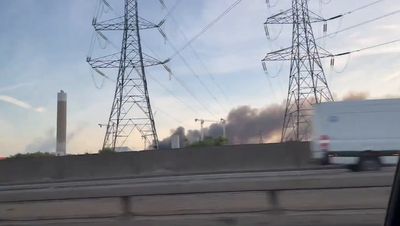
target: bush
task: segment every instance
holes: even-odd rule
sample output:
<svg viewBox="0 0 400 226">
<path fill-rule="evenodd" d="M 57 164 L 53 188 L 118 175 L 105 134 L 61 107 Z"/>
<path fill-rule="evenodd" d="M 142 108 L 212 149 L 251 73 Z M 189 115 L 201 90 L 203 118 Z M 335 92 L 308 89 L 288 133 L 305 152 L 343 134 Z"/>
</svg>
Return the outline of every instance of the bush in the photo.
<svg viewBox="0 0 400 226">
<path fill-rule="evenodd" d="M 100 150 L 99 149 L 99 154 L 107 154 L 116 153 L 115 150 L 114 150 L 111 148 L 104 148 Z"/>
<path fill-rule="evenodd" d="M 55 153 L 41 152 L 36 152 L 32 153 L 19 153 L 15 155 L 9 157 L 10 159 L 15 158 L 33 158 L 48 157 L 52 157 L 56 156 Z"/>
<path fill-rule="evenodd" d="M 188 146 L 191 147 L 207 147 L 216 146 L 220 146 L 224 145 L 228 143 L 228 140 L 226 138 L 220 137 L 216 138 L 206 137 L 203 141 L 195 142 Z"/>
</svg>

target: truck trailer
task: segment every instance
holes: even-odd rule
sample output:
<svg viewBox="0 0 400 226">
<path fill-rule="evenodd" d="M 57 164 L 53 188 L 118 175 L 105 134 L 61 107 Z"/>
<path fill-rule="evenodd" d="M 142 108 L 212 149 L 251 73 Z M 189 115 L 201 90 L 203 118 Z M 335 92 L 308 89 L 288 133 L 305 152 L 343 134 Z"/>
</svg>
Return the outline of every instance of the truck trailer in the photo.
<svg viewBox="0 0 400 226">
<path fill-rule="evenodd" d="M 397 164 L 400 147 L 400 99 L 377 99 L 375 100 L 345 101 L 337 102 L 327 102 L 314 105 L 314 109 L 312 117 L 312 139 L 311 143 L 312 157 L 318 160 L 323 164 L 339 164 L 348 166 L 351 170 L 378 170 L 383 165 Z"/>
</svg>

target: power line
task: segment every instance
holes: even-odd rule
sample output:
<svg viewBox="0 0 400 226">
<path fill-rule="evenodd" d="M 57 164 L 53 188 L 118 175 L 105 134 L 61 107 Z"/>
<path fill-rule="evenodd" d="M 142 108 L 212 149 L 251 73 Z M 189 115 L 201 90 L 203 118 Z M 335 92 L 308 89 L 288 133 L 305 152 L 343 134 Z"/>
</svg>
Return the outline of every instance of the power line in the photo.
<svg viewBox="0 0 400 226">
<path fill-rule="evenodd" d="M 213 75 L 208 68 L 204 62 L 201 58 L 197 51 L 193 46 L 192 44 L 189 44 L 189 47 L 192 51 L 194 55 L 200 63 L 200 64 L 205 70 L 207 74 L 211 79 L 211 80 L 227 101 L 229 102 L 229 100 L 226 94 L 222 88 L 218 83 Z M 187 35 L 185 33 L 178 25 L 178 24 L 174 16 L 172 15 L 171 14 L 171 18 L 173 22 L 174 22 L 178 29 L 185 41 L 188 41 Z"/>
<path fill-rule="evenodd" d="M 185 82 L 172 73 L 170 73 L 170 76 L 174 78 L 183 89 L 205 110 L 210 114 L 213 116 L 215 116 L 215 114 L 208 109 L 193 92 L 188 87 Z M 171 95 L 175 96 L 171 90 L 170 90 L 160 82 L 158 80 L 157 81 L 153 75 L 153 80 L 155 81 L 161 86 L 168 91 Z M 157 57 L 158 57 L 158 54 L 147 45 L 143 42 L 144 46 Z M 197 112 L 195 109 L 197 115 L 198 114 L 198 110 Z M 194 109 L 192 107 L 192 110 L 194 110 Z M 184 103 L 181 101 L 180 101 L 180 102 Z"/>
<path fill-rule="evenodd" d="M 334 59 L 333 57 L 340 56 L 345 56 L 345 55 L 349 56 L 346 63 L 342 69 L 338 71 L 334 70 L 337 73 L 342 73 L 347 67 L 349 63 L 351 54 L 354 53 L 363 51 L 371 49 L 376 48 L 387 45 L 392 44 L 398 42 L 400 42 L 400 38 L 390 41 L 381 43 L 365 47 L 349 51 L 336 54 L 333 54 L 329 57 L 332 57 L 331 60 L 331 67 L 333 70 L 334 63 Z"/>
<path fill-rule="evenodd" d="M 105 78 L 103 77 L 99 85 L 98 82 L 97 84 L 93 71 L 93 70 L 90 66 L 90 74 L 92 79 L 93 85 L 94 83 L 95 88 L 100 89 L 102 89 L 104 85 L 105 81 Z"/>
<path fill-rule="evenodd" d="M 366 4 L 351 10 L 345 12 L 335 16 L 331 17 L 327 19 L 322 20 L 324 21 L 327 21 L 336 19 L 356 12 L 369 7 L 374 5 L 380 2 L 385 1 L 383 0 L 376 0 L 376 1 Z"/>
<path fill-rule="evenodd" d="M 205 105 L 200 100 L 190 89 L 183 81 L 173 74 L 171 74 L 176 81 L 187 91 L 192 98 L 196 100 L 202 107 L 205 110 L 213 117 L 217 116 L 216 115 L 215 113 L 211 112 L 209 108 Z"/>
<path fill-rule="evenodd" d="M 167 92 L 178 101 L 184 105 L 194 113 L 197 114 L 199 114 L 198 111 L 191 106 L 186 103 L 178 96 L 171 90 L 166 86 L 163 84 L 153 76 L 152 75 L 148 73 L 148 77 L 152 80 Z"/>
<path fill-rule="evenodd" d="M 163 19 L 164 21 L 169 17 L 170 17 L 177 7 L 181 2 L 181 0 L 176 0 L 176 1 L 173 6 L 172 6 L 164 17 Z"/>
<path fill-rule="evenodd" d="M 344 32 L 369 23 L 386 18 L 387 17 L 392 16 L 396 14 L 400 13 L 400 10 L 396 10 L 378 17 L 373 18 L 362 22 L 348 27 L 342 29 L 335 32 L 330 33 L 317 38 L 315 39 L 317 40 L 321 39 Z"/>
<path fill-rule="evenodd" d="M 159 112 L 163 113 L 166 117 L 167 115 L 167 118 L 172 119 L 178 123 L 181 124 L 183 124 L 183 121 L 180 120 L 173 116 L 167 112 L 161 109 L 162 108 L 157 108 L 156 106 L 156 111 Z"/>
<path fill-rule="evenodd" d="M 385 1 L 383 0 L 377 0 L 375 1 L 370 3 L 359 7 L 352 10 L 348 11 L 342 15 L 347 15 L 358 11 L 369 7 L 374 5 L 380 2 Z"/>
<path fill-rule="evenodd" d="M 188 69 L 192 74 L 199 82 L 200 84 L 212 98 L 225 112 L 226 110 L 218 100 L 216 97 L 208 87 L 201 79 L 200 77 L 194 70 L 180 52 L 177 52 L 177 49 L 173 43 L 165 36 L 165 39 L 167 42 L 171 47 L 177 54 L 181 60 Z"/>
<path fill-rule="evenodd" d="M 377 44 L 374 45 L 361 48 L 349 51 L 336 54 L 331 55 L 333 56 L 340 56 L 347 55 L 352 53 L 359 52 L 375 48 L 391 44 L 398 42 L 400 42 L 400 38 L 398 39 L 397 39 L 390 41 Z"/>
<path fill-rule="evenodd" d="M 178 83 L 194 100 L 206 111 L 212 116 L 214 117 L 216 114 L 210 111 L 210 110 L 191 90 L 186 84 L 184 81 L 177 77 L 174 73 L 170 73 L 170 76 L 174 78 Z M 150 51 L 157 56 L 158 54 L 153 51 L 149 46 L 145 44 L 146 48 Z M 153 77 L 153 80 L 157 82 L 158 82 L 159 85 L 163 86 L 164 89 L 167 89 L 167 87 L 163 85 L 162 84 L 162 83 L 158 81 Z M 168 42 L 169 40 L 165 35 L 164 33 L 164 37 Z M 174 95 L 172 91 L 168 91 L 170 94 Z M 170 45 L 172 44 L 169 41 Z M 196 113 L 198 113 L 197 111 Z"/>
<path fill-rule="evenodd" d="M 214 19 L 202 29 L 185 44 L 173 54 L 171 55 L 170 59 L 174 58 L 179 53 L 185 49 L 193 42 L 206 32 L 209 29 L 214 25 L 221 19 L 225 16 L 234 8 L 242 2 L 242 0 L 237 0 L 232 4 L 224 11 Z"/>
<path fill-rule="evenodd" d="M 366 47 L 362 48 L 352 51 L 353 52 L 358 52 L 371 49 L 374 48 L 375 48 L 391 44 L 398 42 L 400 42 L 400 39 L 397 39 L 387 42 L 382 43 L 371 46 Z"/>
</svg>

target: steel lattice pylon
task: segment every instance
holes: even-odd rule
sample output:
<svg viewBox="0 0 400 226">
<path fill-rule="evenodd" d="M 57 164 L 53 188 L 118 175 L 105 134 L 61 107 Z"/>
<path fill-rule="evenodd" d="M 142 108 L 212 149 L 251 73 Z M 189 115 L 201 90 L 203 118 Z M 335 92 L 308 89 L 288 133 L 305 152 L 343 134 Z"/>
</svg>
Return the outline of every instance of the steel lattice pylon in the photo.
<svg viewBox="0 0 400 226">
<path fill-rule="evenodd" d="M 266 32 L 268 36 L 268 25 L 273 24 L 290 24 L 293 26 L 292 33 L 292 45 L 291 47 L 268 53 L 263 60 L 263 66 L 266 71 L 268 61 L 280 61 L 285 60 L 290 61 L 289 85 L 287 97 L 281 141 L 299 141 L 308 139 L 310 124 L 311 105 L 327 101 L 333 101 L 332 95 L 329 89 L 328 85 L 321 62 L 321 58 L 326 57 L 332 57 L 330 53 L 317 46 L 313 33 L 311 22 L 323 22 L 327 20 L 308 10 L 308 0 L 292 0 L 292 9 L 290 9 L 269 17 L 265 23 Z"/>
<path fill-rule="evenodd" d="M 101 57 L 94 58 L 88 57 L 87 62 L 96 70 L 103 68 L 113 68 L 118 69 L 118 73 L 114 97 L 103 143 L 103 148 L 109 148 L 114 149 L 123 146 L 134 130 L 138 131 L 149 147 L 158 148 L 158 139 L 153 114 L 151 107 L 150 102 L 145 71 L 145 67 L 163 64 L 162 62 L 142 52 L 140 31 L 144 29 L 157 28 L 160 26 L 152 23 L 138 16 L 138 4 L 137 0 L 124 0 L 124 16 L 104 21 L 98 22 L 96 17 L 93 21 L 93 25 L 96 31 L 102 35 L 101 31 L 122 31 L 122 40 L 121 51 L 116 53 Z"/>
</svg>

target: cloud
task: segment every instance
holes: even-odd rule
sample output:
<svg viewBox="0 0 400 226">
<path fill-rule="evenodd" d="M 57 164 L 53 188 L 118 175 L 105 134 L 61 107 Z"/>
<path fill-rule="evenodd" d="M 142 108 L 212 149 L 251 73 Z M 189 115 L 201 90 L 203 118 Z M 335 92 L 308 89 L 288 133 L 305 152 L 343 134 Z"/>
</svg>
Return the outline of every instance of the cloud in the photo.
<svg viewBox="0 0 400 226">
<path fill-rule="evenodd" d="M 21 83 L 13 85 L 2 87 L 0 87 L 0 92 L 10 91 L 20 88 L 33 85 L 35 83 L 31 83 L 31 82 L 29 83 Z"/>
<path fill-rule="evenodd" d="M 45 111 L 45 108 L 41 107 L 34 108 L 33 106 L 28 103 L 25 102 L 17 99 L 13 97 L 5 95 L 0 95 L 0 101 L 2 101 L 13 105 L 18 107 L 26 109 L 35 111 L 41 113 Z"/>
<path fill-rule="evenodd" d="M 43 107 L 40 107 L 33 109 L 37 112 L 41 113 L 46 111 L 47 110 Z"/>
</svg>

